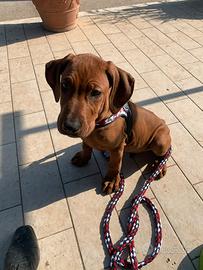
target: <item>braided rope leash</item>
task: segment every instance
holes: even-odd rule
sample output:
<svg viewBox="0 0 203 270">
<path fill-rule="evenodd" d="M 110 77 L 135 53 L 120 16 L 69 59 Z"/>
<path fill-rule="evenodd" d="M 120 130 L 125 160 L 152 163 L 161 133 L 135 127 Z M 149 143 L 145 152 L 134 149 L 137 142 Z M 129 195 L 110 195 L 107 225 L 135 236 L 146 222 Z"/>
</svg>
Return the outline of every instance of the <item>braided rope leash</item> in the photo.
<svg viewBox="0 0 203 270">
<path fill-rule="evenodd" d="M 103 220 L 104 241 L 111 257 L 110 262 L 110 266 L 112 270 L 118 269 L 118 267 L 122 267 L 126 269 L 132 268 L 130 269 L 136 270 L 141 268 L 149 263 L 156 257 L 159 252 L 161 247 L 162 235 L 162 230 L 160 218 L 158 211 L 153 203 L 149 199 L 144 196 L 152 181 L 159 175 L 171 154 L 171 146 L 157 167 L 151 175 L 145 182 L 139 194 L 135 196 L 132 200 L 132 205 L 128 222 L 127 230 L 127 234 L 119 244 L 115 247 L 112 242 L 109 227 L 110 220 L 113 210 L 124 191 L 124 176 L 120 173 L 120 186 L 118 191 L 114 194 L 109 203 L 106 209 Z M 143 261 L 138 262 L 135 249 L 134 242 L 134 237 L 138 231 L 139 225 L 139 221 L 138 208 L 141 203 L 145 203 L 152 213 L 155 225 L 155 242 L 153 250 L 151 254 L 147 255 Z M 122 258 L 123 251 L 128 248 L 129 252 L 130 262 Z"/>
</svg>

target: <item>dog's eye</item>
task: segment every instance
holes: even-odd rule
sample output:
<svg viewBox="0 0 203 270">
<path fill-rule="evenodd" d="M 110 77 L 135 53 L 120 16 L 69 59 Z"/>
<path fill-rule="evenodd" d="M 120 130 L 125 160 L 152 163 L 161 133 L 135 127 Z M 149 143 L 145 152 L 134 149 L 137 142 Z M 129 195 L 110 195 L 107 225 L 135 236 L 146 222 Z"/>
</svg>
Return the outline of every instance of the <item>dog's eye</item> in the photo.
<svg viewBox="0 0 203 270">
<path fill-rule="evenodd" d="M 63 81 L 61 84 L 62 88 L 64 89 L 68 89 L 69 87 L 69 83 L 67 81 Z"/>
<path fill-rule="evenodd" d="M 91 91 L 90 95 L 93 97 L 97 97 L 101 95 L 101 92 L 99 90 L 95 89 Z"/>
</svg>

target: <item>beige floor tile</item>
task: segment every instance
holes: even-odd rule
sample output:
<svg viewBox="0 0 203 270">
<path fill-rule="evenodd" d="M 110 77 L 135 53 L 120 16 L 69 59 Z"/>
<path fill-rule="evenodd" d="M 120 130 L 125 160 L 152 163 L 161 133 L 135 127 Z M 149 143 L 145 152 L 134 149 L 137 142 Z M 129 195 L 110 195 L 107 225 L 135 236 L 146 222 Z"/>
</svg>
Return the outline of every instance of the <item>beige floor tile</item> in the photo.
<svg viewBox="0 0 203 270">
<path fill-rule="evenodd" d="M 96 45 L 101 44 L 105 44 L 109 42 L 109 41 L 103 32 L 95 25 L 87 25 L 89 26 L 82 27 L 82 30 L 85 34 L 91 43 L 91 44 Z"/>
<path fill-rule="evenodd" d="M 145 36 L 143 36 L 136 39 L 133 39 L 133 43 L 146 55 L 151 58 L 152 56 L 165 55 L 165 52 L 158 46 L 152 41 L 147 37 Z"/>
<path fill-rule="evenodd" d="M 159 71 L 155 71 L 144 73 L 142 75 L 143 78 L 148 84 L 163 101 L 167 103 L 168 102 L 173 101 L 178 99 L 182 99 L 186 98 L 186 97 L 182 91 L 169 79 L 168 78 L 162 71 L 158 70 Z"/>
<path fill-rule="evenodd" d="M 122 33 L 113 33 L 115 34 L 111 34 L 107 36 L 109 38 L 116 48 L 122 52 L 122 51 L 126 51 L 134 49 L 136 49 L 136 46 Z"/>
<path fill-rule="evenodd" d="M 203 36 L 199 36 L 197 37 L 192 38 L 201 45 L 203 45 Z M 201 31 L 201 33 L 202 33 L 202 32 Z"/>
<path fill-rule="evenodd" d="M 181 169 L 193 185 L 194 184 L 200 182 L 203 180 L 203 170 L 202 165 L 203 155 L 202 148 L 187 131 L 180 123 L 176 123 L 178 124 L 174 124 L 170 125 L 170 129 L 172 138 L 172 143 L 173 151 L 172 155 L 177 164 L 179 165 Z M 192 156 L 191 158 L 191 153 L 196 153 Z"/>
<path fill-rule="evenodd" d="M 0 212 L 0 221 L 1 219 L 0 226 L 1 233 L 0 238 L 0 269 L 3 269 L 4 261 L 5 256 L 12 238 L 13 236 L 13 234 L 18 227 L 23 225 L 23 221 L 22 214 L 21 206 L 19 206 Z"/>
<path fill-rule="evenodd" d="M 144 55 L 139 49 L 135 49 L 133 50 L 124 52 L 123 54 L 125 57 L 138 73 L 141 73 L 153 71 L 158 69 L 152 62 L 149 58 Z"/>
<path fill-rule="evenodd" d="M 163 55 L 157 56 L 152 56 L 151 59 L 153 62 L 161 68 L 168 65 L 173 65 L 178 63 L 172 58 L 172 57 L 167 54 Z"/>
<path fill-rule="evenodd" d="M 151 10 L 144 9 L 143 12 L 142 17 L 147 21 L 153 26 L 156 27 L 163 24 L 166 20 L 162 17 L 160 15 L 160 11 L 158 10 L 154 11 L 154 10 L 149 11 Z"/>
<path fill-rule="evenodd" d="M 81 260 L 73 230 L 71 229 L 70 229 L 54 235 L 47 238 L 42 239 L 39 241 L 40 253 L 40 259 L 39 270 L 45 270 L 43 269 L 52 270 L 58 269 L 57 270 L 76 269 L 81 270 L 83 269 Z"/>
<path fill-rule="evenodd" d="M 177 63 L 175 64 L 170 64 L 162 67 L 161 69 L 171 80 L 175 82 L 181 80 L 188 78 L 192 78 L 192 75 L 188 72 L 181 66 Z"/>
<path fill-rule="evenodd" d="M 203 24 L 202 20 L 198 20 L 195 18 L 193 19 L 188 19 L 187 22 L 195 28 L 198 28 L 196 29 L 201 28 L 199 29 L 203 28 Z"/>
<path fill-rule="evenodd" d="M 186 90 L 190 90 L 198 88 L 202 86 L 203 86 L 203 85 L 200 81 L 193 77 L 192 78 L 188 78 L 177 82 L 176 83 L 181 89 L 182 90 L 189 94 L 190 94 L 190 92 Z"/>
<path fill-rule="evenodd" d="M 201 200 L 188 181 L 181 172 L 178 167 L 174 166 L 169 168 L 166 177 L 165 181 L 161 181 L 154 184 L 152 188 L 156 196 L 168 218 L 176 233 L 180 239 L 184 247 L 190 254 L 191 258 L 195 257 L 199 254 L 199 250 L 195 249 L 202 244 L 203 229 L 202 224 L 202 218 L 201 214 L 203 210 L 203 205 Z"/>
<path fill-rule="evenodd" d="M 107 35 L 112 34 L 119 33 L 121 32 L 119 28 L 114 25 L 113 21 L 109 20 L 111 19 L 107 20 L 109 19 L 106 20 L 106 16 L 104 19 L 103 17 L 103 21 L 101 20 L 102 21 L 97 23 L 96 21 L 96 25 L 100 28 L 103 33 Z"/>
<path fill-rule="evenodd" d="M 2 73 L 4 72 L 0 73 L 0 103 L 8 102 L 11 101 L 11 95 L 10 86 L 9 73 L 6 72 Z"/>
<path fill-rule="evenodd" d="M 42 111 L 43 109 L 41 100 L 37 84 L 35 80 L 30 81 L 22 82 L 21 82 L 13 84 L 12 85 L 13 107 L 14 105 L 14 115 L 17 116 L 35 112 Z"/>
<path fill-rule="evenodd" d="M 133 41 L 134 39 L 144 36 L 144 34 L 128 21 L 126 20 L 122 20 L 120 21 L 115 24 L 129 39 Z"/>
<path fill-rule="evenodd" d="M 33 34 L 33 32 L 28 34 L 26 34 L 27 40 L 29 46 L 32 45 L 38 45 L 43 44 L 47 42 L 46 37 L 45 38 L 44 34 L 42 30 L 41 33 L 37 31 L 35 33 L 35 30 Z"/>
<path fill-rule="evenodd" d="M 194 186 L 194 187 L 202 199 L 203 199 L 203 182 L 200 183 L 195 185 Z"/>
<path fill-rule="evenodd" d="M 9 44 L 8 44 L 7 48 L 8 46 L 8 55 L 9 59 L 16 58 L 24 57 L 28 57 L 29 56 L 29 52 L 27 44 L 25 41 L 20 41 L 20 42 Z"/>
<path fill-rule="evenodd" d="M 79 243 L 79 245 L 84 263 L 87 270 L 96 269 L 100 270 L 101 269 L 108 266 L 109 261 L 109 257 L 105 256 L 103 243 L 101 239 L 101 220 L 110 197 L 108 196 L 103 196 L 100 194 L 101 190 L 101 185 L 102 179 L 98 174 L 94 176 L 85 178 L 65 185 L 66 192 L 72 215 L 74 226 Z M 122 235 L 121 229 L 119 224 L 118 217 L 114 211 L 111 221 L 110 226 L 112 237 L 113 242 L 117 241 Z"/>
<path fill-rule="evenodd" d="M 176 43 L 174 42 L 172 43 L 166 44 L 162 44 L 161 47 L 164 51 L 174 58 L 178 63 L 183 64 L 192 63 L 197 62 L 197 58 L 196 58 L 186 50 Z"/>
<path fill-rule="evenodd" d="M 133 77 L 135 79 L 134 90 L 140 89 L 146 87 L 147 85 L 143 79 L 141 77 L 135 70 L 132 65 L 131 65 L 126 61 L 127 62 L 119 63 L 118 66 L 119 67 L 124 70 L 130 73 Z"/>
<path fill-rule="evenodd" d="M 193 27 L 185 27 L 187 28 L 183 28 L 181 31 L 198 42 L 198 40 L 196 40 L 196 38 L 201 37 L 202 37 L 202 31 L 200 31 L 196 29 Z"/>
<path fill-rule="evenodd" d="M 155 28 L 149 28 L 147 29 L 143 29 L 142 31 L 143 33 L 157 44 L 159 45 L 164 44 L 168 44 L 172 43 L 172 40 L 170 39 L 164 34 L 157 29 Z"/>
<path fill-rule="evenodd" d="M 48 155 L 53 153 L 53 149 L 45 117 L 43 112 L 38 112 L 36 113 L 30 114 L 18 117 L 15 118 L 16 127 L 17 143 L 19 163 L 21 165 L 33 162 L 43 158 Z"/>
<path fill-rule="evenodd" d="M 60 104 L 55 102 L 54 95 L 52 91 L 52 90 L 50 91 L 45 91 L 41 93 L 43 103 L 45 110 L 46 115 L 48 122 L 49 125 L 52 125 L 53 123 L 57 124 L 56 123 L 60 110 Z M 64 135 L 63 137 L 65 137 Z"/>
<path fill-rule="evenodd" d="M 194 270 L 194 269 L 182 246 L 172 228 L 161 208 L 157 201 L 153 199 L 152 201 L 158 209 L 161 218 L 163 234 L 163 238 L 161 250 L 155 259 L 149 264 L 144 269 L 152 270 L 159 269 L 161 264 L 161 269 L 166 270 L 170 269 L 189 270 Z M 154 226 L 152 218 L 150 212 L 148 212 L 147 208 L 142 205 L 140 205 L 138 210 L 140 222 L 140 226 L 137 234 L 135 237 L 135 244 L 138 260 L 142 261 L 148 252 L 150 253 L 152 249 L 154 241 Z M 126 228 L 126 223 L 129 213 L 129 209 L 120 212 L 121 220 Z"/>
<path fill-rule="evenodd" d="M 40 91 L 43 91 L 50 90 L 50 87 L 47 82 L 45 76 L 45 64 L 38 64 L 40 65 L 35 65 L 34 68 L 35 69 L 36 77 L 39 87 Z"/>
<path fill-rule="evenodd" d="M 140 30 L 140 29 L 151 28 L 152 26 L 152 25 L 141 17 L 135 16 L 133 16 L 129 18 L 129 20 L 136 28 Z"/>
<path fill-rule="evenodd" d="M 160 31 L 165 34 L 177 32 L 178 31 L 174 26 L 169 23 L 171 22 L 165 22 L 161 24 L 156 26 L 156 28 Z"/>
<path fill-rule="evenodd" d="M 47 35 L 47 39 L 52 51 L 56 51 L 67 50 L 71 48 L 71 46 L 64 33 L 59 33 L 55 34 L 51 34 Z"/>
<path fill-rule="evenodd" d="M 74 52 L 72 48 L 71 48 L 69 49 L 68 49 L 60 51 L 54 51 L 53 54 L 55 59 L 58 59 L 63 58 L 67 55 L 71 53 L 74 54 Z"/>
<path fill-rule="evenodd" d="M 167 124 L 170 124 L 178 121 L 177 119 L 170 111 L 165 105 L 154 93 L 150 88 L 144 88 L 134 92 L 132 97 L 132 101 L 139 104 L 139 105 L 144 107 L 149 110 L 153 112 L 158 116 L 166 121 Z"/>
<path fill-rule="evenodd" d="M 77 25 L 77 27 L 71 30 L 72 31 L 65 32 L 65 34 L 68 39 L 70 43 L 78 42 L 87 40 L 87 38 L 80 28 Z"/>
<path fill-rule="evenodd" d="M 181 31 L 185 29 L 195 30 L 194 28 L 185 21 L 180 18 L 177 18 L 171 21 L 170 22 L 171 26 L 172 25 L 177 29 Z"/>
<path fill-rule="evenodd" d="M 81 139 L 77 138 L 72 138 L 64 135 L 60 133 L 59 132 L 57 128 L 57 122 L 55 121 L 52 122 L 48 120 L 48 124 L 50 129 L 51 135 L 53 141 L 54 147 L 55 150 L 58 151 L 58 154 L 61 155 L 63 154 L 67 147 L 69 147 L 75 144 L 80 144 L 82 142 Z M 49 114 L 48 112 L 48 116 L 49 118 Z"/>
<path fill-rule="evenodd" d="M 203 84 L 199 81 L 193 77 L 191 78 L 190 78 L 176 82 L 176 83 L 180 89 L 182 89 L 190 98 L 192 100 L 202 109 L 203 109 Z"/>
<path fill-rule="evenodd" d="M 89 41 L 85 40 L 83 41 L 75 42 L 71 44 L 73 49 L 76 54 L 87 53 L 94 53 L 92 54 L 98 55 L 98 54 L 94 47 L 93 47 Z"/>
<path fill-rule="evenodd" d="M 165 56 L 160 56 L 152 57 L 152 61 L 157 64 L 160 68 L 171 80 L 175 82 L 178 81 L 188 78 L 192 77 L 192 75 L 188 72 L 180 65 L 173 59 L 169 56 L 167 55 L 163 55 Z"/>
<path fill-rule="evenodd" d="M 24 57 L 22 58 L 10 59 L 9 61 L 10 67 L 11 84 L 12 83 L 13 83 L 25 81 L 35 79 L 33 68 L 30 57 Z"/>
<path fill-rule="evenodd" d="M 197 63 L 189 64 L 184 65 L 187 70 L 192 73 L 194 77 L 201 81 L 203 84 L 203 63 L 201 62 L 195 62 Z"/>
<path fill-rule="evenodd" d="M 29 45 L 31 55 L 32 59 L 34 65 L 40 64 L 44 64 L 52 60 L 53 60 L 53 55 L 51 51 L 50 47 L 47 41 L 45 43 L 35 44 L 33 44 Z"/>
<path fill-rule="evenodd" d="M 192 54 L 201 61 L 203 61 L 203 48 L 201 47 L 202 48 L 198 48 L 190 50 L 191 55 Z"/>
<path fill-rule="evenodd" d="M 183 33 L 179 31 L 174 33 L 169 33 L 166 35 L 178 44 L 187 50 L 191 49 L 198 48 L 201 46 L 191 38 L 189 37 Z"/>
<path fill-rule="evenodd" d="M 18 173 L 17 157 L 16 150 L 16 146 L 13 142 L 13 144 L 11 144 L 0 146 L 0 188 L 1 192 L 0 201 L 0 210 L 6 209 L 7 208 L 12 207 L 21 203 L 20 194 L 19 178 Z"/>
<path fill-rule="evenodd" d="M 95 48 L 100 56 L 106 61 L 111 61 L 116 64 L 118 63 L 125 62 L 125 58 L 123 56 L 113 44 L 109 43 L 107 44 L 103 44 L 95 45 Z"/>
<path fill-rule="evenodd" d="M 1 129 L 0 136 L 0 145 L 11 143 L 15 141 L 14 128 L 13 117 L 13 113 L 11 101 L 6 103 L 2 103 L 0 107 L 0 131 Z"/>
<path fill-rule="evenodd" d="M 20 166 L 20 171 L 22 194 L 23 206 L 25 217 L 25 223 L 31 225 L 35 230 L 39 238 L 46 237 L 66 229 L 72 227 L 70 216 L 67 204 L 65 198 L 55 158 L 45 157 L 42 160 L 34 162 L 28 165 Z"/>
<path fill-rule="evenodd" d="M 175 114 L 178 119 L 187 129 L 195 138 L 198 141 L 203 141 L 203 114 L 202 110 L 197 107 L 191 100 L 187 99 L 185 100 L 181 100 L 174 102 L 169 103 L 168 106 L 173 113 Z"/>
<path fill-rule="evenodd" d="M 2 47 L 0 47 L 0 60 L 1 58 L 0 65 L 0 73 L 4 73 L 9 71 L 8 68 L 8 58 L 6 46 Z"/>
<path fill-rule="evenodd" d="M 78 26 L 82 27 L 89 26 L 94 24 L 90 17 L 88 16 L 83 16 L 78 18 L 78 23 L 77 21 L 78 25 Z"/>
</svg>

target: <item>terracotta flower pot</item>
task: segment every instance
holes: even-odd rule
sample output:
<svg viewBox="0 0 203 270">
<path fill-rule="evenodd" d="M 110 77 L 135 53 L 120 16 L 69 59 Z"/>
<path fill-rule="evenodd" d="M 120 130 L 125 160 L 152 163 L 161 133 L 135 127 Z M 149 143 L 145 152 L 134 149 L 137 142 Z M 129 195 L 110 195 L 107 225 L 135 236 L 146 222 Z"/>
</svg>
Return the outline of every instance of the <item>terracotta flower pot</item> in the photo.
<svg viewBox="0 0 203 270">
<path fill-rule="evenodd" d="M 36 8 L 43 22 L 43 26 L 48 30 L 56 32 L 61 32 L 70 30 L 77 26 L 77 16 L 79 11 L 80 1 L 81 0 L 32 0 L 32 1 Z"/>
</svg>

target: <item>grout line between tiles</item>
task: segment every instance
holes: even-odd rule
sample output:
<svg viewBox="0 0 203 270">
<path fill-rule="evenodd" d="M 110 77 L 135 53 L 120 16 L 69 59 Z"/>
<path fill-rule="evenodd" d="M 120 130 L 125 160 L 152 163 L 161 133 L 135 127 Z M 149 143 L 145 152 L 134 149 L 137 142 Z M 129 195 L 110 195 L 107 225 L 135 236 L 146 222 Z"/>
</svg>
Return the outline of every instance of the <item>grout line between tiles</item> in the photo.
<svg viewBox="0 0 203 270">
<path fill-rule="evenodd" d="M 18 207 L 20 207 L 21 206 L 22 208 L 22 204 L 17 204 L 6 208 L 4 208 L 0 210 L 0 214 L 5 211 Z"/>
<path fill-rule="evenodd" d="M 69 230 L 73 229 L 73 227 L 69 227 L 62 230 L 58 230 L 60 231 L 55 232 L 43 237 L 38 238 L 39 241 L 50 237 L 54 236 L 63 232 L 65 232 Z"/>
<path fill-rule="evenodd" d="M 8 60 L 8 64 L 9 76 L 9 80 L 11 92 L 11 100 L 13 113 L 12 114 L 13 118 L 14 134 L 15 138 L 15 142 L 16 156 L 17 164 L 18 178 L 19 188 L 21 204 L 21 209 L 23 224 L 25 225 L 24 207 L 23 204 L 22 191 L 21 180 L 19 166 L 18 148 L 17 143 L 17 138 L 16 127 L 14 115 L 14 106 L 13 102 L 12 87 L 11 78 L 10 65 L 9 58 Z M 8 55 L 8 47 L 7 36 L 5 26 L 4 27 L 6 41 L 7 57 Z M 22 25 L 21 23 L 20 25 Z"/>
</svg>

